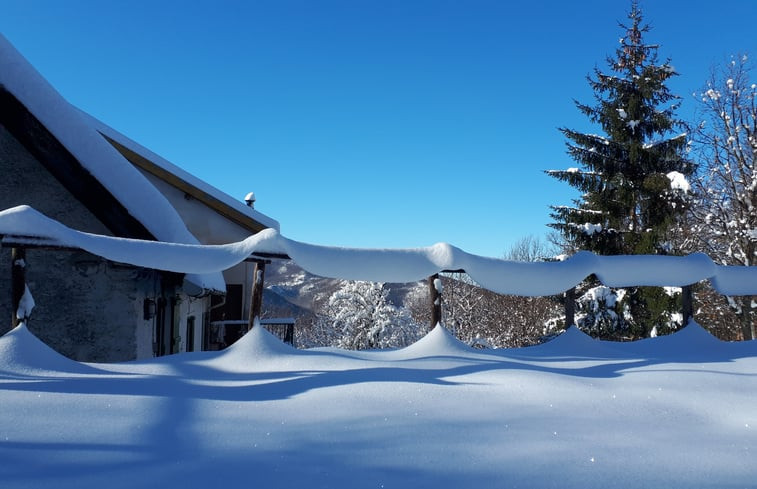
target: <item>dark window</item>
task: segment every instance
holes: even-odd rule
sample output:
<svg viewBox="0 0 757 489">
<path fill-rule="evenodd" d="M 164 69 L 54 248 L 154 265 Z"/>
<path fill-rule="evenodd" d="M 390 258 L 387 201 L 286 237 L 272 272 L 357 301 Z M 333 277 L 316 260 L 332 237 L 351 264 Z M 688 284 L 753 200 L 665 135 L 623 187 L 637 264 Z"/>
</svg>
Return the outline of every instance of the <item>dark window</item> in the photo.
<svg viewBox="0 0 757 489">
<path fill-rule="evenodd" d="M 195 348 L 194 344 L 195 332 L 195 316 L 190 316 L 187 318 L 186 337 L 186 352 L 192 352 Z"/>
<path fill-rule="evenodd" d="M 227 284 L 226 304 L 224 310 L 226 320 L 238 320 L 243 319 L 243 284 Z"/>
</svg>

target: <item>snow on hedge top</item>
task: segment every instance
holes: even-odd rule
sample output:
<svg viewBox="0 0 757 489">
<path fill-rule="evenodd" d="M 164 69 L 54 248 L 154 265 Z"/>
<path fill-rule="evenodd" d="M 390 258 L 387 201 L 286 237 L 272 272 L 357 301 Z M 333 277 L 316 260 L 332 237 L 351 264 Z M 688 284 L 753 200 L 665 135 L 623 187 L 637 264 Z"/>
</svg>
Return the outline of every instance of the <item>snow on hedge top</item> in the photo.
<svg viewBox="0 0 757 489">
<path fill-rule="evenodd" d="M 255 253 L 270 253 L 287 255 L 304 269 L 316 275 L 341 279 L 404 283 L 418 281 L 444 270 L 465 270 L 480 286 L 499 293 L 526 296 L 546 296 L 561 293 L 575 286 L 589 275 L 594 274 L 606 285 L 614 287 L 639 286 L 682 286 L 711 278 L 715 289 L 726 295 L 744 295 L 757 294 L 757 267 L 735 267 L 717 266 L 705 254 L 697 253 L 685 257 L 648 255 L 624 256 L 598 256 L 584 250 L 560 262 L 518 262 L 477 256 L 445 243 L 415 249 L 361 249 L 320 246 L 290 240 L 273 229 L 266 229 L 239 242 L 222 245 L 191 245 L 100 236 L 73 230 L 27 206 L 20 206 L 0 212 L 0 235 L 14 235 L 40 237 L 61 245 L 82 249 L 110 260 L 144 267 L 183 273 L 209 274 L 232 267 Z"/>
<path fill-rule="evenodd" d="M 198 244 L 198 240 L 189 232 L 179 215 L 164 196 L 134 167 L 104 139 L 82 114 L 62 97 L 0 33 L 0 83 L 20 101 L 71 153 L 81 164 L 88 171 L 157 239 L 168 242 Z M 192 281 L 208 289 L 225 290 L 222 275 L 214 273 L 203 277 L 188 277 Z"/>
</svg>

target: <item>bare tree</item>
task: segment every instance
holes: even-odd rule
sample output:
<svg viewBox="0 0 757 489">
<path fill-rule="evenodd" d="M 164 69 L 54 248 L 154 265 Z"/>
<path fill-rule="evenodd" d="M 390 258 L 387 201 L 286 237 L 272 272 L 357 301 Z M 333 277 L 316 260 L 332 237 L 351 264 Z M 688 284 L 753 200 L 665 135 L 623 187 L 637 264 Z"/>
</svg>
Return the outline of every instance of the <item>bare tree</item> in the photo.
<svg viewBox="0 0 757 489">
<path fill-rule="evenodd" d="M 558 247 L 550 241 L 544 242 L 540 237 L 532 235 L 528 235 L 516 241 L 505 255 L 505 259 L 516 261 L 521 261 L 530 262 L 547 260 L 557 254 Z"/>
<path fill-rule="evenodd" d="M 453 274 L 441 277 L 444 285 L 443 320 L 446 326 L 462 341 L 473 346 L 495 348 L 524 346 L 538 343 L 547 334 L 551 320 L 560 315 L 560 303 L 549 297 L 527 297 L 499 294 L 480 287 L 465 274 Z"/>
<path fill-rule="evenodd" d="M 482 288 L 465 273 L 442 274 L 443 292 L 443 323 L 449 329 L 463 342 L 478 347 L 515 347 L 538 343 L 547 332 L 549 322 L 560 315 L 560 304 L 552 298 L 542 297 L 525 297 L 501 295 Z M 554 247 L 533 236 L 527 236 L 517 241 L 505 255 L 506 259 L 522 261 L 536 261 L 552 255 Z M 420 293 L 411 296 L 408 306 L 416 322 L 428 323 L 429 313 L 428 298 L 420 288 Z"/>
<path fill-rule="evenodd" d="M 691 247 L 705 252 L 721 264 L 753 266 L 757 260 L 757 175 L 753 172 L 757 151 L 757 84 L 751 81 L 752 69 L 747 56 L 734 57 L 728 64 L 715 70 L 705 88 L 698 94 L 702 116 L 701 121 L 692 132 L 694 147 L 700 166 L 699 177 L 692 183 L 698 202 L 691 208 L 692 232 L 687 235 Z M 754 339 L 757 335 L 755 329 L 757 314 L 752 296 L 728 298 L 728 303 L 739 319 L 743 339 Z M 716 313 L 717 304 L 711 301 L 707 306 L 716 310 L 707 312 L 710 318 L 727 317 Z"/>
</svg>

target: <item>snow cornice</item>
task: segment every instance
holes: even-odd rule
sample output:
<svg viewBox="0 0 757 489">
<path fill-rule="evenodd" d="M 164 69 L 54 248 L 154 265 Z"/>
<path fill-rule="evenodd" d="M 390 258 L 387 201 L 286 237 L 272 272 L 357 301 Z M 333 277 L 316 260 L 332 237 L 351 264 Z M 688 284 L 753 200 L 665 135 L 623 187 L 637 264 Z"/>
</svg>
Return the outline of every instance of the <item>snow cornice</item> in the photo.
<svg viewBox="0 0 757 489">
<path fill-rule="evenodd" d="M 0 236 L 31 236 L 52 241 L 62 246 L 77 248 L 113 261 L 137 266 L 181 273 L 207 274 L 220 272 L 242 262 L 257 252 L 271 253 L 289 257 L 305 270 L 319 276 L 349 280 L 402 283 L 415 282 L 445 270 L 463 270 L 482 287 L 497 293 L 525 296 L 546 296 L 559 294 L 574 287 L 593 273 L 606 285 L 612 287 L 647 286 L 683 286 L 710 279 L 715 289 L 725 295 L 757 295 L 757 267 L 731 266 L 717 266 L 706 254 L 698 253 L 687 256 L 641 255 L 600 256 L 583 250 L 562 262 L 519 262 L 473 255 L 444 242 L 423 248 L 401 249 L 366 249 L 331 247 L 309 244 L 288 239 L 272 229 L 267 229 L 240 242 L 223 245 L 192 245 L 107 237 L 75 231 L 27 206 L 20 206 L 0 212 Z"/>
</svg>

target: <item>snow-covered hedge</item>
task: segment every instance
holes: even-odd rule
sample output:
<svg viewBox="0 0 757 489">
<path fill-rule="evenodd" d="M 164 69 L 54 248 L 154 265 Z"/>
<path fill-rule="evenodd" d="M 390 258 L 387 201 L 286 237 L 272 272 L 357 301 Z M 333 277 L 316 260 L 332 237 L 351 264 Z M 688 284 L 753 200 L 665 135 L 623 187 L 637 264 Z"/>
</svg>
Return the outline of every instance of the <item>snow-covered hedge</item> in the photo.
<svg viewBox="0 0 757 489">
<path fill-rule="evenodd" d="M 223 245 L 193 245 L 124 239 L 90 234 L 71 229 L 28 206 L 19 206 L 0 212 L 0 235 L 36 237 L 57 245 L 81 249 L 113 261 L 144 267 L 183 273 L 205 274 L 221 271 L 236 265 L 254 253 L 270 253 L 287 255 L 308 272 L 322 276 L 342 279 L 400 283 L 418 281 L 444 270 L 464 270 L 481 286 L 498 293 L 526 296 L 543 296 L 559 294 L 575 286 L 589 275 L 594 274 L 607 286 L 616 287 L 639 286 L 683 286 L 709 278 L 717 291 L 725 295 L 757 295 L 757 267 L 717 266 L 706 254 L 696 253 L 685 257 L 649 255 L 617 256 L 599 256 L 584 250 L 560 262 L 520 262 L 477 256 L 445 243 L 439 243 L 428 247 L 408 249 L 361 249 L 320 246 L 291 240 L 272 229 L 266 229 L 240 242 Z"/>
</svg>

